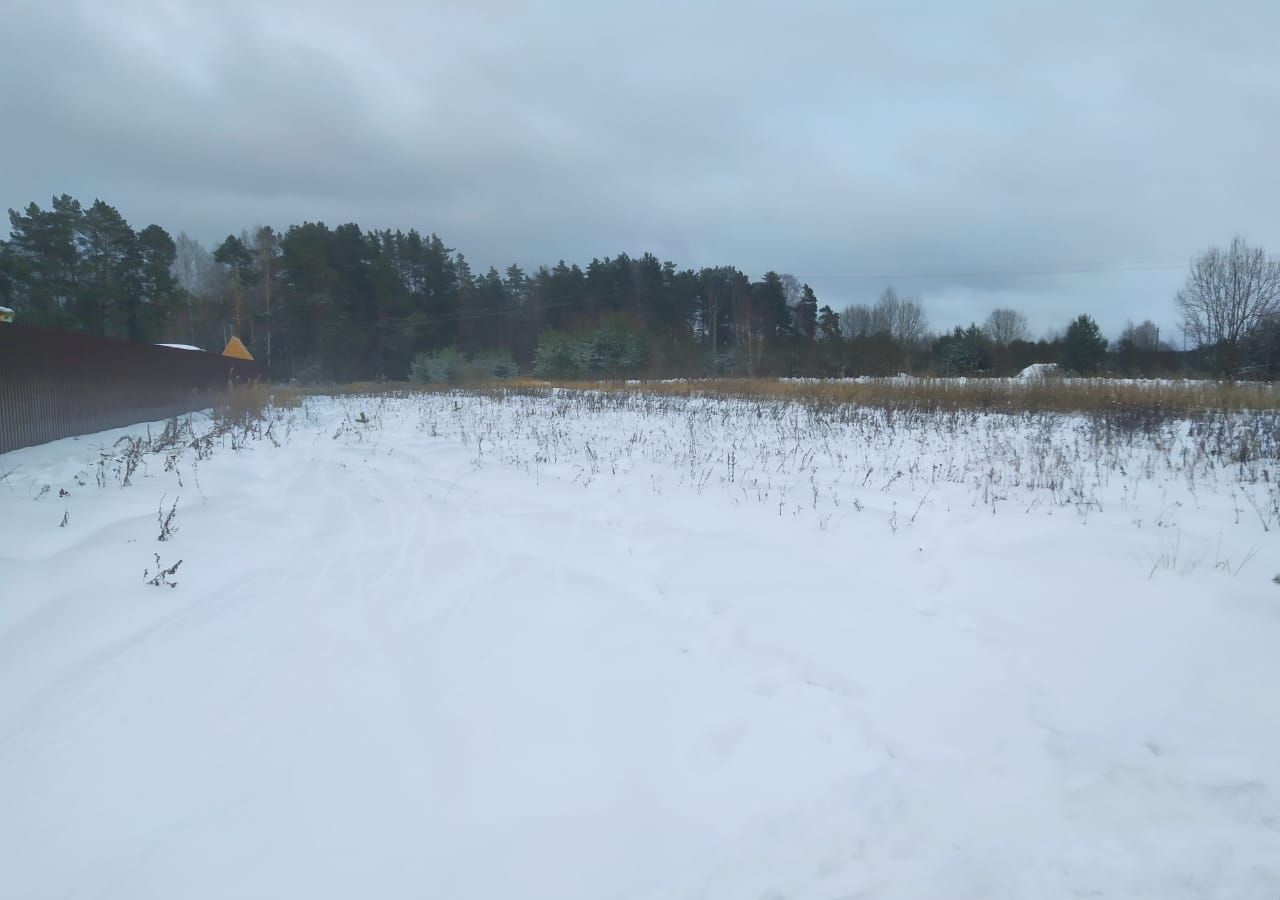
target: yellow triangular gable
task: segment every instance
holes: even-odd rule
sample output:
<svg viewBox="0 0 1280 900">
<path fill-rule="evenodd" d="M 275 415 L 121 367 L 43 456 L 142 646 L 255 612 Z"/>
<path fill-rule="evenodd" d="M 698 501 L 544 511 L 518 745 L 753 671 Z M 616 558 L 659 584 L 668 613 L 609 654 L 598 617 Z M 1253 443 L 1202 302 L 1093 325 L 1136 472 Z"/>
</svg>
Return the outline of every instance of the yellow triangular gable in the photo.
<svg viewBox="0 0 1280 900">
<path fill-rule="evenodd" d="M 228 342 L 222 354 L 223 356 L 253 361 L 253 358 L 239 338 L 233 335 Z"/>
</svg>

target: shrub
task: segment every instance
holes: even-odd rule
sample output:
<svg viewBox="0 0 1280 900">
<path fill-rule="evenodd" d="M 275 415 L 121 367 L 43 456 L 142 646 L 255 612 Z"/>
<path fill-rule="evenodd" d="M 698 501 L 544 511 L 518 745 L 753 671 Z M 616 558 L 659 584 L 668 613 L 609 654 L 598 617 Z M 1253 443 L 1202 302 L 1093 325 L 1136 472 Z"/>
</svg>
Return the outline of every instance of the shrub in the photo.
<svg viewBox="0 0 1280 900">
<path fill-rule="evenodd" d="M 475 374 L 482 378 L 505 379 L 517 377 L 519 373 L 519 367 L 515 360 L 507 350 L 490 350 L 475 356 L 470 365 Z"/>
<path fill-rule="evenodd" d="M 410 366 L 410 380 L 419 383 L 442 384 L 454 384 L 461 380 L 465 363 L 463 355 L 453 346 L 428 353 L 419 353 L 412 360 Z"/>
<path fill-rule="evenodd" d="M 412 360 L 410 366 L 410 380 L 418 383 L 433 384 L 454 384 L 510 378 L 518 375 L 518 366 L 511 354 L 504 350 L 485 351 L 468 360 L 455 346 L 428 353 L 419 353 Z"/>
<path fill-rule="evenodd" d="M 648 342 L 645 334 L 623 321 L 612 321 L 585 337 L 580 346 L 580 356 L 584 374 L 613 378 L 640 374 L 648 364 Z"/>
<path fill-rule="evenodd" d="M 541 335 L 535 351 L 533 371 L 535 375 L 542 378 L 563 379 L 580 377 L 583 373 L 577 343 L 571 336 L 557 331 L 546 331 Z"/>
<path fill-rule="evenodd" d="M 323 382 L 323 372 L 321 364 L 318 360 L 312 360 L 297 367 L 293 372 L 292 380 L 303 385 L 314 385 Z"/>
<path fill-rule="evenodd" d="M 543 332 L 535 351 L 534 374 L 541 378 L 568 379 L 581 377 L 618 378 L 642 374 L 648 365 L 649 359 L 648 339 L 644 332 L 621 320 L 614 320 L 585 335 L 577 337 L 554 331 Z"/>
</svg>

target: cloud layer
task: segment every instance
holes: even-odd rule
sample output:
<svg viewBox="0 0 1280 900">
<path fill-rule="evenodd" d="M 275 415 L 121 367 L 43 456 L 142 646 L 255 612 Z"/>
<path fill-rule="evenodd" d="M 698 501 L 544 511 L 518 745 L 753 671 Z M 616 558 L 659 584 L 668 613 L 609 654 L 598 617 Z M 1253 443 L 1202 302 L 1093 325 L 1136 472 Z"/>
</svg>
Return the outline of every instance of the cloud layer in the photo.
<svg viewBox="0 0 1280 900">
<path fill-rule="evenodd" d="M 153 221 L 208 241 L 261 222 L 281 226 L 306 219 L 436 231 L 479 266 L 540 263 L 650 250 L 684 265 L 736 264 L 756 276 L 768 268 L 794 272 L 834 306 L 869 300 L 888 282 L 922 296 L 936 327 L 983 317 L 994 305 L 1017 305 L 1042 330 L 1088 310 L 1112 333 L 1129 317 L 1172 324 L 1172 297 L 1191 255 L 1238 232 L 1279 252 L 1280 69 L 1273 45 L 1280 28 L 1280 4 L 1204 3 L 800 3 L 391 2 L 37 2 L 11 1 L 0 14 L 0 205 L 16 207 L 63 192 L 111 201 L 137 226 Z"/>
</svg>

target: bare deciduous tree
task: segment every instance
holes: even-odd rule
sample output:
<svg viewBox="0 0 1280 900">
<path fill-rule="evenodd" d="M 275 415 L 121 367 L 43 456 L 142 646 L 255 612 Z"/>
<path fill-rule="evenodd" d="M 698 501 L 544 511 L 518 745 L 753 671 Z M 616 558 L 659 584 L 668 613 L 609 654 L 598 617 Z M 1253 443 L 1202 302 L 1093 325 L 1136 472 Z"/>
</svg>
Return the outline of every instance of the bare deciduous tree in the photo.
<svg viewBox="0 0 1280 900">
<path fill-rule="evenodd" d="M 840 314 L 840 323 L 841 331 L 845 338 L 850 340 L 867 337 L 873 333 L 871 308 L 864 304 L 859 304 L 846 307 Z"/>
<path fill-rule="evenodd" d="M 896 342 L 913 348 L 924 338 L 927 328 L 927 322 L 922 305 L 914 298 L 901 298 L 891 285 L 882 294 L 875 305 L 869 312 L 869 333 L 887 335 Z"/>
<path fill-rule="evenodd" d="M 190 294 L 197 295 L 202 294 L 209 280 L 209 274 L 214 267 L 212 256 L 202 245 L 184 232 L 180 232 L 175 239 L 175 260 L 173 264 L 172 273 L 182 289 Z"/>
<path fill-rule="evenodd" d="M 862 304 L 846 307 L 839 317 L 840 330 L 846 339 L 854 340 L 878 336 L 889 340 L 891 357 L 889 364 L 901 368 L 909 365 L 912 351 L 921 348 L 927 337 L 927 320 L 921 303 L 916 298 L 901 298 L 891 285 L 881 295 L 873 307 Z"/>
<path fill-rule="evenodd" d="M 1160 350 L 1159 327 L 1149 319 L 1138 325 L 1134 325 L 1130 320 L 1122 332 L 1120 338 L 1120 345 L 1128 344 L 1135 350 L 1146 352 Z"/>
<path fill-rule="evenodd" d="M 894 333 L 895 339 L 907 346 L 915 348 L 924 340 L 927 332 L 927 319 L 922 305 L 916 298 L 906 298 L 901 301 L 895 321 Z"/>
<path fill-rule="evenodd" d="M 891 337 L 895 337 L 895 327 L 901 304 L 901 300 L 893 287 L 889 285 L 881 295 L 872 309 L 872 333 L 889 335 Z"/>
<path fill-rule="evenodd" d="M 896 342 L 914 348 L 924 340 L 927 330 L 927 319 L 921 303 L 913 298 L 901 298 L 893 287 L 887 287 L 873 307 L 862 304 L 846 307 L 840 315 L 841 332 L 848 339 L 864 338 L 876 335 L 884 335 Z"/>
<path fill-rule="evenodd" d="M 1029 340 L 1030 330 L 1026 317 L 1022 313 L 1010 308 L 998 308 L 989 315 L 983 327 L 983 331 L 992 342 L 1000 346 L 1007 346 L 1015 341 Z"/>
<path fill-rule="evenodd" d="M 787 307 L 794 310 L 802 298 L 803 289 L 801 283 L 797 277 L 789 273 L 783 273 L 780 277 L 786 297 Z"/>
<path fill-rule="evenodd" d="M 212 254 L 193 238 L 182 231 L 175 240 L 175 260 L 172 267 L 172 273 L 185 296 L 188 339 L 194 343 L 197 339 L 201 316 L 196 307 L 205 305 L 226 289 L 226 275 L 214 261 Z"/>
<path fill-rule="evenodd" d="M 1243 344 L 1253 331 L 1270 318 L 1280 313 L 1280 260 L 1268 256 L 1261 248 L 1251 247 L 1237 235 L 1227 249 L 1212 248 L 1194 260 L 1186 284 L 1175 297 L 1187 338 L 1198 346 L 1212 347 L 1217 351 L 1219 367 L 1228 378 L 1235 379 L 1241 371 Z"/>
</svg>

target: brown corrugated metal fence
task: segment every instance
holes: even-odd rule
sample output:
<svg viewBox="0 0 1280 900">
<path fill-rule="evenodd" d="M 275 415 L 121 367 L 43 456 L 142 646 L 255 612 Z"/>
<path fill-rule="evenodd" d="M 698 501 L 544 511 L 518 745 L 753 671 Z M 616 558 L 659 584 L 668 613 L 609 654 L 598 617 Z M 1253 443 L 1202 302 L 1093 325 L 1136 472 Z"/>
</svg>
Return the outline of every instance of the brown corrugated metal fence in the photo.
<svg viewBox="0 0 1280 900">
<path fill-rule="evenodd" d="M 215 354 L 11 324 L 0 324 L 0 453 L 65 437 L 161 419 L 210 406 L 215 392 L 226 387 L 229 381 L 247 381 L 263 377 L 263 368 L 258 362 L 233 359 Z"/>
</svg>

